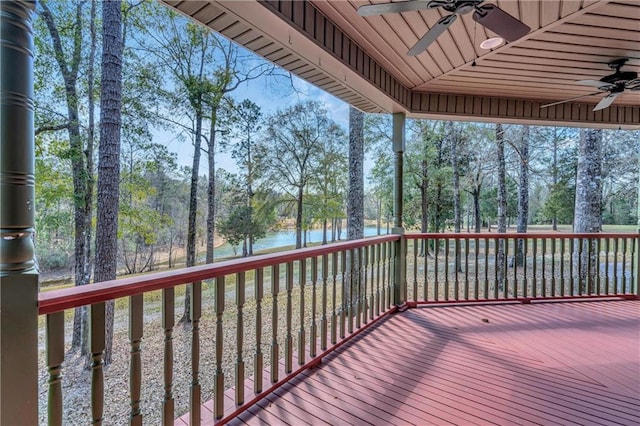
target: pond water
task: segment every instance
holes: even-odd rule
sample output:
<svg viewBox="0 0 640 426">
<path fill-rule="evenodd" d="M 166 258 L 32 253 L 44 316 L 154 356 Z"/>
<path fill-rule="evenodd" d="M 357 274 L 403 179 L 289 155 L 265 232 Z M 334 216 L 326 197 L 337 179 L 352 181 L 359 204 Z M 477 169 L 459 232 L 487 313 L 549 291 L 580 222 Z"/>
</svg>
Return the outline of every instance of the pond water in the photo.
<svg viewBox="0 0 640 426">
<path fill-rule="evenodd" d="M 262 250 L 295 245 L 295 230 L 281 230 L 283 231 L 268 232 L 264 238 L 254 242 L 254 253 Z M 216 259 L 230 256 L 234 256 L 233 247 L 229 244 L 223 244 L 225 245 L 215 248 L 214 255 Z M 307 232 L 307 243 L 320 243 L 322 240 L 322 229 L 314 229 Z M 364 236 L 375 236 L 377 231 L 375 226 L 368 226 L 364 228 Z M 342 235 L 343 241 L 346 237 L 346 229 L 343 229 Z M 386 234 L 386 228 L 381 228 L 381 234 Z M 237 249 L 238 254 L 241 254 L 242 249 L 240 245 Z M 328 230 L 327 239 L 331 238 L 330 230 Z"/>
</svg>

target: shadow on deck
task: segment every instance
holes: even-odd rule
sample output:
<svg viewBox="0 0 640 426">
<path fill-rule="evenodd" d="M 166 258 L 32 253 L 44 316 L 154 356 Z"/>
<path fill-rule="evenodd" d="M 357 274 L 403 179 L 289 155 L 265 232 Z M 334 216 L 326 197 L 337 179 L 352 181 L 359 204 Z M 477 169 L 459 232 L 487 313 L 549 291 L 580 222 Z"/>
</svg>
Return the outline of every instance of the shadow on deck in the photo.
<svg viewBox="0 0 640 426">
<path fill-rule="evenodd" d="M 318 367 L 306 371 L 232 420 L 229 424 L 372 424 L 376 425 L 437 424 L 637 424 L 640 414 L 640 300 L 625 301 L 422 307 L 391 315 L 324 359 Z M 202 424 L 214 424 L 209 402 L 202 407 Z M 178 420 L 177 424 L 188 424 L 187 415 Z"/>
</svg>

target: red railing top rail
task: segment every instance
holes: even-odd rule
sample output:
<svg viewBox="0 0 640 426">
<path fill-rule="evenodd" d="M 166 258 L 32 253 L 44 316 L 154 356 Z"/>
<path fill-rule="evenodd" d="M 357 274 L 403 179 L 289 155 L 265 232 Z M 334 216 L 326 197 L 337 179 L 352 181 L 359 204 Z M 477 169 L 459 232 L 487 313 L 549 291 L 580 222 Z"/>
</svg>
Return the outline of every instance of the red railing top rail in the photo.
<svg viewBox="0 0 640 426">
<path fill-rule="evenodd" d="M 387 235 L 351 241 L 342 242 L 321 246 L 256 256 L 168 271 L 96 283 L 89 285 L 68 288 L 39 293 L 38 301 L 39 305 L 39 314 L 44 315 L 78 307 L 176 286 L 182 284 L 200 281 L 260 268 L 299 260 L 378 244 L 391 241 L 397 241 L 401 235 Z"/>
<path fill-rule="evenodd" d="M 636 238 L 640 237 L 640 233 L 578 233 L 556 232 L 512 233 L 457 233 L 450 232 L 446 233 L 408 233 L 404 235 L 407 239 L 433 239 L 437 238 L 444 239 L 476 239 L 474 238 L 482 239 L 486 238 L 495 239 L 544 239 L 542 238 L 555 239 L 586 238 L 595 238 L 599 239 L 610 238 Z"/>
</svg>

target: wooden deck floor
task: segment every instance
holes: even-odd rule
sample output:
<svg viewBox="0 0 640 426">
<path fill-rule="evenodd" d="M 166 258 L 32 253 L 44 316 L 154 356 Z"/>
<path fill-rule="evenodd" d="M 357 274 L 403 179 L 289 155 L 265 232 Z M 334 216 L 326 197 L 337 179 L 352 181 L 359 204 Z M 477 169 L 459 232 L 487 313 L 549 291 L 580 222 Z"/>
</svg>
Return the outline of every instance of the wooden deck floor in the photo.
<svg viewBox="0 0 640 426">
<path fill-rule="evenodd" d="M 514 305 L 427 307 L 413 309 L 391 316 L 324 360 L 319 367 L 306 372 L 231 422 L 237 424 L 425 425 L 430 424 L 603 424 L 640 424 L 640 301 L 601 301 L 593 302 Z"/>
</svg>

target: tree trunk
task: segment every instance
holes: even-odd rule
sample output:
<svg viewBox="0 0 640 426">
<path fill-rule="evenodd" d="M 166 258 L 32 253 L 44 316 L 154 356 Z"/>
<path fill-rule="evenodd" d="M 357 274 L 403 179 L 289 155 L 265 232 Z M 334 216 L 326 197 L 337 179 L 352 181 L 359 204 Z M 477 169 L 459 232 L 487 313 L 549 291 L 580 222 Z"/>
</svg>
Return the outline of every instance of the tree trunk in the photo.
<svg viewBox="0 0 640 426">
<path fill-rule="evenodd" d="M 506 220 L 507 202 L 506 179 L 506 171 L 504 147 L 504 130 L 501 124 L 496 124 L 495 131 L 497 151 L 498 173 L 497 213 L 497 233 L 506 233 Z M 505 266 L 505 239 L 500 239 L 498 244 L 497 265 L 496 264 L 499 285 L 502 287 L 504 285 L 505 273 L 504 264 Z"/>
<path fill-rule="evenodd" d="M 364 140 L 363 127 L 364 113 L 351 106 L 349 112 L 349 149 L 348 158 L 349 168 L 348 172 L 349 176 L 347 203 L 347 240 L 354 240 L 364 238 L 364 191 L 363 174 L 364 152 Z M 356 251 L 347 251 L 347 262 L 345 286 L 344 292 L 345 298 L 343 305 L 348 311 L 350 318 L 353 312 L 355 300 L 359 297 L 353 293 L 358 288 L 361 281 L 361 269 L 358 263 L 359 258 L 353 255 Z M 354 270 L 350 269 L 353 265 Z"/>
<path fill-rule="evenodd" d="M 102 68 L 101 99 L 100 109 L 101 129 L 99 148 L 98 182 L 97 201 L 97 218 L 95 282 L 115 280 L 117 269 L 117 240 L 119 197 L 121 111 L 122 79 L 122 55 L 123 51 L 122 32 L 121 1 L 102 2 L 103 20 Z M 110 300 L 107 304 L 106 317 L 106 337 L 104 363 L 108 365 L 112 360 L 113 325 L 114 315 L 114 302 Z"/>
<path fill-rule="evenodd" d="M 296 225 L 296 244 L 295 248 L 298 249 L 302 247 L 302 232 L 303 210 L 303 203 L 304 187 L 301 183 L 298 188 L 298 195 L 296 201 L 297 205 L 296 220 L 295 227 Z"/>
<path fill-rule="evenodd" d="M 327 243 L 327 237 L 328 223 L 328 219 L 325 217 L 323 221 L 323 228 L 322 245 L 326 245 Z"/>
<path fill-rule="evenodd" d="M 454 217 L 454 233 L 461 233 L 461 220 L 460 183 L 458 165 L 458 158 L 457 149 L 459 141 L 458 140 L 458 136 L 453 122 L 447 122 L 449 125 L 448 137 L 450 142 L 450 150 L 453 184 Z M 455 272 L 462 272 L 461 251 L 461 247 L 460 240 L 457 239 L 454 241 L 455 245 Z"/>
<path fill-rule="evenodd" d="M 601 150 L 602 130 L 587 129 L 581 130 L 576 183 L 575 212 L 573 229 L 574 233 L 599 233 L 601 228 L 601 169 L 602 157 Z M 584 239 L 575 243 L 574 252 L 574 269 L 578 274 L 578 280 L 583 292 L 592 293 L 598 268 L 598 262 L 595 241 L 594 239 Z"/>
<path fill-rule="evenodd" d="M 428 194 L 428 186 L 429 182 L 428 177 L 428 164 L 426 160 L 422 158 L 421 165 L 421 178 L 419 187 L 420 191 L 421 203 L 421 233 L 428 233 L 428 202 L 427 198 Z M 419 255 L 423 256 L 427 254 L 426 240 L 420 239 L 420 251 Z"/>
<path fill-rule="evenodd" d="M 188 219 L 187 242 L 186 263 L 186 267 L 190 267 L 196 265 L 196 229 L 197 207 L 197 193 L 198 185 L 201 149 L 202 114 L 200 110 L 196 117 L 196 131 L 194 139 L 194 153 L 192 167 Z M 191 323 L 190 312 L 191 285 L 186 285 L 185 299 L 183 315 L 179 322 L 183 323 Z"/>
<path fill-rule="evenodd" d="M 86 226 L 91 223 L 90 208 L 86 203 L 87 197 L 89 173 L 85 166 L 83 143 L 80 131 L 77 85 L 78 72 L 81 60 L 82 26 L 82 2 L 77 5 L 75 22 L 72 24 L 75 28 L 72 57 L 67 62 L 62 45 L 62 41 L 52 14 L 45 3 L 40 3 L 43 18 L 50 34 L 57 63 L 64 80 L 67 109 L 69 144 L 70 142 L 69 156 L 72 167 L 72 177 L 74 192 L 74 281 L 76 286 L 88 284 L 90 275 L 89 260 L 90 234 Z M 82 347 L 83 324 L 86 324 L 86 309 L 80 308 L 75 310 L 72 344 L 72 349 L 78 349 Z"/>
<path fill-rule="evenodd" d="M 332 219 L 331 236 L 331 242 L 335 242 L 336 240 L 337 217 Z"/>
<path fill-rule="evenodd" d="M 364 189 L 363 174 L 364 152 L 364 140 L 363 127 L 364 113 L 350 106 L 349 119 L 349 177 L 347 207 L 347 240 L 361 239 L 364 235 Z"/>
<path fill-rule="evenodd" d="M 474 227 L 476 234 L 481 232 L 482 225 L 480 209 L 480 199 L 481 187 L 477 186 L 472 193 L 473 200 L 474 216 Z"/>
<path fill-rule="evenodd" d="M 206 233 L 206 264 L 213 263 L 214 257 L 214 252 L 215 212 L 215 197 L 216 193 L 215 176 L 215 148 L 216 128 L 217 119 L 215 114 L 212 114 L 210 126 L 210 133 L 207 153 L 208 159 L 208 167 L 207 206 Z M 246 256 L 246 248 L 243 248 L 243 256 Z"/>
<path fill-rule="evenodd" d="M 381 235 L 382 215 L 382 200 L 383 199 L 379 198 L 376 201 L 376 235 Z"/>
<path fill-rule="evenodd" d="M 529 214 L 529 143 L 530 131 L 529 126 L 524 126 L 522 136 L 520 147 L 520 162 L 519 185 L 518 208 L 518 213 L 517 232 L 526 234 Z M 517 248 L 515 259 L 515 266 L 521 266 L 524 262 L 524 245 L 527 240 L 518 239 Z"/>
</svg>

